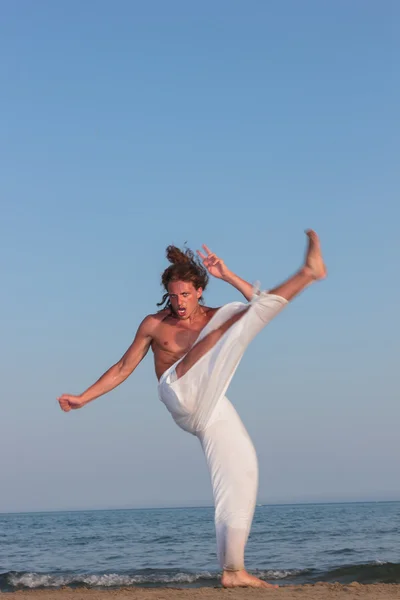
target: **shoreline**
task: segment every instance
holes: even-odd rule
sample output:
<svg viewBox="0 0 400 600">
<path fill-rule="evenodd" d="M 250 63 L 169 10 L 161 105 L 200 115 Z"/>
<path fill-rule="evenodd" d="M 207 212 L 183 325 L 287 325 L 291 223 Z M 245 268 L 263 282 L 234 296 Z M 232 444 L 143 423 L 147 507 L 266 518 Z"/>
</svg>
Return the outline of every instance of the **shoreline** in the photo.
<svg viewBox="0 0 400 600">
<path fill-rule="evenodd" d="M 5 599 L 8 595 L 12 600 L 114 600 L 175 600 L 225 600 L 229 598 L 236 600 L 260 600 L 268 597 L 274 600 L 293 600 L 297 599 L 312 600 L 323 600 L 327 599 L 344 600 L 354 600 L 362 598 L 374 600 L 400 600 L 400 584 L 360 584 L 355 582 L 350 584 L 328 583 L 321 583 L 290 586 L 283 586 L 277 589 L 252 589 L 248 588 L 226 589 L 221 587 L 181 588 L 166 587 L 146 588 L 115 588 L 107 590 L 100 590 L 85 588 L 73 589 L 69 588 L 24 590 L 9 592 L 3 592 Z"/>
</svg>

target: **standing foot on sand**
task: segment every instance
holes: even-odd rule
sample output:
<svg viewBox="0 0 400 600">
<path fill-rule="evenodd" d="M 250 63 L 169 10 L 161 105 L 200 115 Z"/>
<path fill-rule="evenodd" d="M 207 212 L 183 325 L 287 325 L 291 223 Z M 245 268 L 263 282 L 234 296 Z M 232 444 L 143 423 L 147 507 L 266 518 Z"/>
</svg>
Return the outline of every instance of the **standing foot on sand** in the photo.
<svg viewBox="0 0 400 600">
<path fill-rule="evenodd" d="M 307 230 L 306 233 L 309 239 L 307 251 L 306 253 L 304 270 L 310 274 L 314 280 L 319 280 L 325 278 L 327 274 L 327 270 L 322 255 L 319 238 L 315 231 L 311 230 Z"/>
<path fill-rule="evenodd" d="M 254 576 L 250 575 L 245 569 L 237 571 L 224 571 L 222 575 L 221 582 L 223 587 L 227 588 L 242 587 L 265 588 L 278 588 L 278 586 L 270 584 Z"/>
</svg>

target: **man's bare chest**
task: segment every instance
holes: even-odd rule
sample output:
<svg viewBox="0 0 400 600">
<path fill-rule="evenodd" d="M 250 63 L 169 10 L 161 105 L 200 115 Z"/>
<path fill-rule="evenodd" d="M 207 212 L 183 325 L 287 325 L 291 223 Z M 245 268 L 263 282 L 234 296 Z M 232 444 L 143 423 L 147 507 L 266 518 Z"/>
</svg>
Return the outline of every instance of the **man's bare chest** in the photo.
<svg viewBox="0 0 400 600">
<path fill-rule="evenodd" d="M 189 351 L 196 341 L 204 327 L 208 324 L 214 311 L 210 311 L 204 318 L 193 324 L 189 324 L 175 320 L 171 322 L 165 321 L 158 326 L 153 339 L 156 345 L 159 349 L 169 353 L 182 355 Z"/>
<path fill-rule="evenodd" d="M 154 340 L 159 348 L 167 352 L 175 354 L 183 354 L 190 350 L 200 334 L 201 330 L 205 327 L 206 323 L 205 323 L 195 328 L 191 328 L 167 325 L 160 325 Z"/>
</svg>

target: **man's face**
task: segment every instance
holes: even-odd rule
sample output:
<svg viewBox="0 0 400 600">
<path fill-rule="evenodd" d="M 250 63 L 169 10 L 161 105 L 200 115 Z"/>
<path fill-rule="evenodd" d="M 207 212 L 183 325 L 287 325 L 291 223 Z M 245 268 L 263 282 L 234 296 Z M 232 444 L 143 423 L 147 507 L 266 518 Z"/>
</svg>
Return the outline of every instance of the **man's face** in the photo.
<svg viewBox="0 0 400 600">
<path fill-rule="evenodd" d="M 170 300 L 172 308 L 177 317 L 181 319 L 188 319 L 193 312 L 198 306 L 198 302 L 202 294 L 202 288 L 196 289 L 191 282 L 181 281 L 174 281 L 169 283 L 168 290 Z"/>
</svg>

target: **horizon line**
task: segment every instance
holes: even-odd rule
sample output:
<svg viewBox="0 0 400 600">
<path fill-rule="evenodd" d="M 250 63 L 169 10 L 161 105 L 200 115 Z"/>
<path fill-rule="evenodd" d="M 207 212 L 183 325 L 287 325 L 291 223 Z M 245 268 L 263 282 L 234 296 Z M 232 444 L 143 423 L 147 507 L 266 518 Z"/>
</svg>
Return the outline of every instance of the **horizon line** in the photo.
<svg viewBox="0 0 400 600">
<path fill-rule="evenodd" d="M 98 512 L 121 511 L 169 510 L 207 509 L 214 509 L 214 505 L 192 505 L 188 506 L 163 506 L 133 507 L 119 507 L 97 508 L 85 508 L 45 509 L 0 511 L 0 515 L 34 514 L 53 513 L 84 512 Z M 351 500 L 339 501 L 335 500 L 331 501 L 310 501 L 288 502 L 257 503 L 256 508 L 264 507 L 291 506 L 333 505 L 348 504 L 366 504 L 389 503 L 400 503 L 400 498 L 396 499 L 380 500 Z"/>
</svg>

